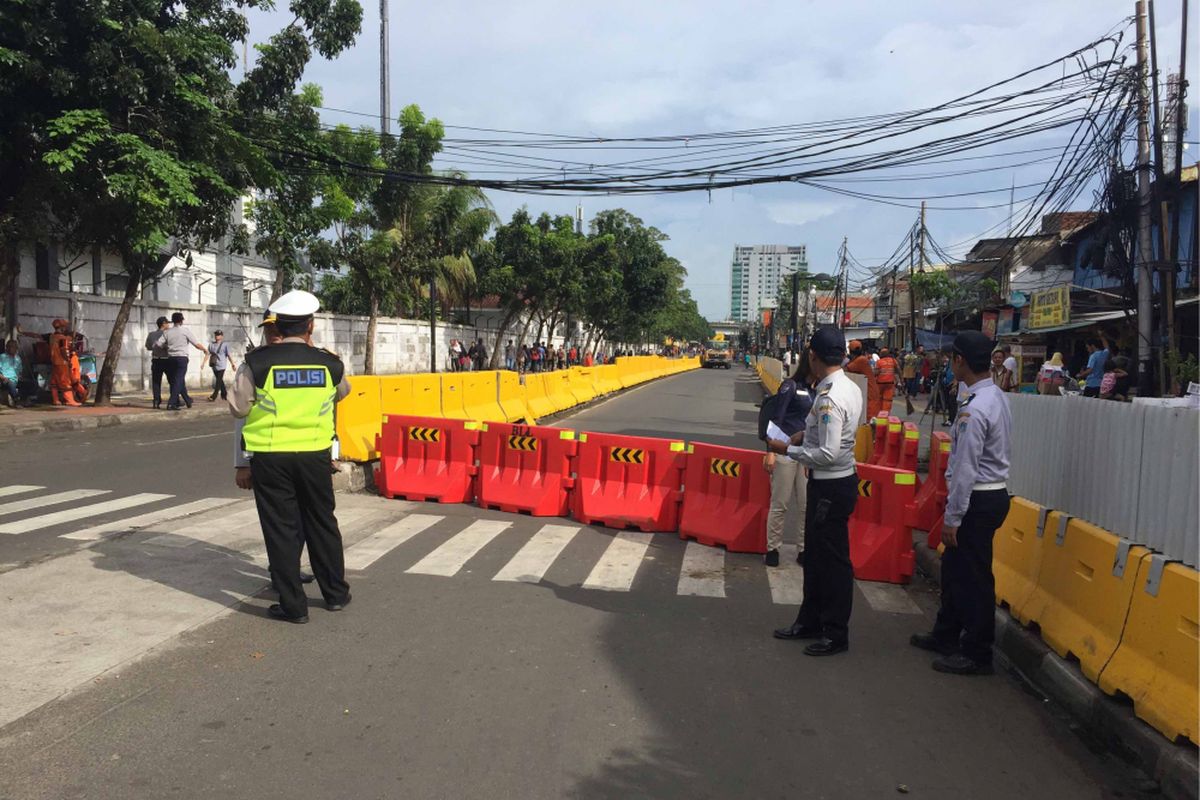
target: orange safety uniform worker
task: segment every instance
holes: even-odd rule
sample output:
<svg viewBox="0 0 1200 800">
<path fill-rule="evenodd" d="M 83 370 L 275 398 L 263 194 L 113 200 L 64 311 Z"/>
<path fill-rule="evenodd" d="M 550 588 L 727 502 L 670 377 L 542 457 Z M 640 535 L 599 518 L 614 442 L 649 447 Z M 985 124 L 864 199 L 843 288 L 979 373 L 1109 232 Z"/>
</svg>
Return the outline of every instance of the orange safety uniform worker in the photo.
<svg viewBox="0 0 1200 800">
<path fill-rule="evenodd" d="M 896 359 L 892 357 L 887 347 L 881 347 L 880 352 L 880 357 L 875 366 L 877 371 L 876 380 L 879 386 L 881 403 L 881 410 L 890 414 L 895 388 L 897 373 L 899 368 Z"/>
<path fill-rule="evenodd" d="M 51 368 L 50 392 L 53 405 L 65 404 L 71 406 L 79 406 L 81 400 L 86 398 L 86 389 L 82 386 L 79 361 L 74 349 L 74 338 L 69 331 L 69 323 L 62 318 L 52 321 L 54 331 L 49 337 Z"/>
<path fill-rule="evenodd" d="M 867 381 L 867 401 L 868 417 L 872 419 L 881 411 L 881 403 L 880 390 L 870 360 L 864 353 L 861 341 L 853 339 L 849 344 L 849 361 L 845 368 L 845 372 L 863 375 Z"/>
</svg>

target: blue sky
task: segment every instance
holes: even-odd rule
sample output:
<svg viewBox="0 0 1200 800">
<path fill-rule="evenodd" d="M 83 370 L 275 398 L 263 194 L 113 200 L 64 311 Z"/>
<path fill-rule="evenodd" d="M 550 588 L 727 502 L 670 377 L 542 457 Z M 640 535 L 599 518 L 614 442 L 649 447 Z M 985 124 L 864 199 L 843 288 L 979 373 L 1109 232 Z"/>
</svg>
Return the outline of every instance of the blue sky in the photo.
<svg viewBox="0 0 1200 800">
<path fill-rule="evenodd" d="M 416 102 L 426 114 L 455 125 L 610 136 L 671 134 L 751 128 L 902 110 L 935 104 L 1058 56 L 1101 35 L 1133 14 L 1133 0 L 860 2 L 712 2 L 708 0 L 577 4 L 528 0 L 509 3 L 445 0 L 434 4 L 390 1 L 392 109 Z M 917 213 L 790 184 L 714 192 L 650 197 L 584 197 L 585 216 L 606 208 L 622 206 L 671 236 L 666 248 L 688 268 L 688 285 L 709 319 L 728 315 L 729 264 L 734 244 L 807 244 L 812 271 L 831 271 L 843 236 L 855 257 L 869 265 L 890 256 Z M 378 114 L 378 1 L 364 0 L 364 27 L 355 47 L 332 62 L 313 61 L 304 78 L 323 86 L 326 107 Z M 929 212 L 928 227 L 943 245 L 971 242 L 978 233 L 1005 220 L 1008 208 Z M 903 195 L 1007 187 L 1044 178 L 1048 164 L 927 184 L 916 181 L 886 188 Z M 534 212 L 573 213 L 577 199 L 490 193 L 502 219 L 524 204 Z M 1163 71 L 1178 63 L 1179 4 L 1158 2 L 1159 56 Z M 292 18 L 284 9 L 251 16 L 252 39 L 261 40 Z M 325 121 L 378 126 L 371 118 L 324 112 Z M 999 203 L 993 195 L 971 198 L 976 205 Z"/>
</svg>

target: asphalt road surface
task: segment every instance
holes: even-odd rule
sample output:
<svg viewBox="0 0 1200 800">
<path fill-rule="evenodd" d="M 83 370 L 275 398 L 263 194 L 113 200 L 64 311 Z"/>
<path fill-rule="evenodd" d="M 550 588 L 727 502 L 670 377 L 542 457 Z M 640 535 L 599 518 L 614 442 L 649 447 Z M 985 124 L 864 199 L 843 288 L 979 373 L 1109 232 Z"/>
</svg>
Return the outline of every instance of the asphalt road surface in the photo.
<svg viewBox="0 0 1200 800">
<path fill-rule="evenodd" d="M 910 632 L 929 628 L 936 596 L 927 586 L 858 585 L 848 654 L 826 659 L 807 658 L 799 644 L 774 640 L 769 631 L 793 620 L 801 583 L 794 565 L 767 571 L 760 558 L 691 545 L 670 534 L 636 534 L 452 505 L 418 504 L 357 495 L 339 500 L 354 604 L 338 615 L 313 604 L 311 624 L 294 626 L 267 620 L 263 547 L 250 500 L 231 486 L 226 422 L 200 421 L 174 435 L 132 428 L 6 443 L 1 487 L 43 486 L 0 497 L 0 525 L 42 517 L 39 530 L 0 537 L 0 598 L 0 799 L 83 798 L 337 797 L 342 798 L 874 798 L 1137 798 L 1141 777 L 1077 736 L 1063 718 L 1010 674 L 962 679 L 932 672 L 928 655 L 906 645 Z M 557 423 L 584 429 L 752 446 L 758 391 L 749 373 L 736 369 L 687 373 L 635 389 Z M 110 489 L 79 504 L 154 492 L 173 498 L 74 520 L 46 516 L 62 506 L 17 508 L 5 503 L 78 489 Z M 213 502 L 183 519 L 161 519 L 174 504 Z"/>
</svg>

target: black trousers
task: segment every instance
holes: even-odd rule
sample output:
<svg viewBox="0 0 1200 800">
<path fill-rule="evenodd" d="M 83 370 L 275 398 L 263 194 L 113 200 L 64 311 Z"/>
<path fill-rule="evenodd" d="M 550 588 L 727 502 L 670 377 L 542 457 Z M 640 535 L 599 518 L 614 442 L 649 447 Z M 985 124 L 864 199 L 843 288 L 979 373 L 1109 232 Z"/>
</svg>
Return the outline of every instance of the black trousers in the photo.
<svg viewBox="0 0 1200 800">
<path fill-rule="evenodd" d="M 941 560 L 941 604 L 932 634 L 944 644 L 958 647 L 963 655 L 979 663 L 991 663 L 994 638 L 995 582 L 992 567 L 994 533 L 1003 523 L 1009 511 L 1010 497 L 1005 489 L 972 492 L 968 509 L 957 532 L 957 547 L 946 547 Z"/>
<path fill-rule="evenodd" d="M 156 405 L 161 404 L 162 398 L 162 381 L 165 375 L 168 379 L 168 387 L 172 379 L 170 375 L 170 360 L 166 358 L 152 358 L 151 363 L 151 384 L 153 400 Z"/>
<path fill-rule="evenodd" d="M 169 357 L 168 362 L 168 377 L 170 388 L 170 396 L 168 402 L 168 407 L 177 407 L 181 401 L 191 406 L 191 399 L 187 391 L 186 382 L 186 377 L 189 361 L 188 357 Z"/>
<path fill-rule="evenodd" d="M 808 479 L 803 573 L 804 577 L 804 596 L 796 622 L 804 627 L 820 629 L 825 637 L 839 644 L 848 641 L 848 625 L 852 609 L 854 579 L 849 546 L 848 521 L 857 503 L 857 475 L 842 478 L 823 480 Z"/>
<path fill-rule="evenodd" d="M 212 397 L 216 397 L 219 395 L 223 399 L 227 399 L 227 389 L 224 380 L 225 369 L 219 369 L 212 367 L 213 377 L 213 390 Z"/>
<path fill-rule="evenodd" d="M 272 579 L 279 593 L 280 603 L 285 613 L 291 616 L 307 615 L 307 599 L 300 580 L 300 557 L 303 546 L 307 544 L 312 570 L 326 603 L 344 603 L 349 597 L 349 587 L 345 579 L 343 544 L 335 514 L 335 501 L 330 468 L 330 450 L 298 453 L 255 453 L 251 461 L 254 494 L 266 545 Z"/>
</svg>

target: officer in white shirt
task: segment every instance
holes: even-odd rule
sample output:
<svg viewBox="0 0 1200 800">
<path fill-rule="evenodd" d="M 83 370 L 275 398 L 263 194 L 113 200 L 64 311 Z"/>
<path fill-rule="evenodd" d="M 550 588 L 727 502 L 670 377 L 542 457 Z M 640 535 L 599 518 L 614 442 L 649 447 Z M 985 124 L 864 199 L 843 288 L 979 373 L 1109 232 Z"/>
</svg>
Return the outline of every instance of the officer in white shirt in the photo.
<svg viewBox="0 0 1200 800">
<path fill-rule="evenodd" d="M 803 601 L 794 625 L 773 632 L 778 639 L 816 639 L 803 650 L 810 656 L 834 655 L 848 650 L 848 623 L 851 615 L 854 580 L 850 557 L 848 522 L 857 502 L 857 479 L 854 456 L 856 428 L 862 413 L 862 393 L 841 368 L 847 345 L 842 331 L 830 325 L 815 332 L 807 353 L 816 385 L 816 397 L 804 432 L 793 437 L 793 444 L 770 441 L 771 450 L 789 455 L 808 470 Z"/>
<path fill-rule="evenodd" d="M 941 654 L 931 665 L 937 671 L 955 674 L 991 674 L 994 631 L 995 579 L 992 571 L 993 535 L 1009 513 L 1010 499 L 1006 486 L 1009 472 L 1011 416 L 1006 396 L 991 380 L 989 366 L 992 342 L 980 331 L 967 331 L 955 337 L 951 364 L 955 378 L 967 386 L 968 396 L 960 403 L 952 432 L 952 447 L 946 471 L 948 494 L 941 539 L 945 545 L 941 571 L 941 606 L 932 633 L 912 635 L 910 642 L 913 646 Z"/>
</svg>

